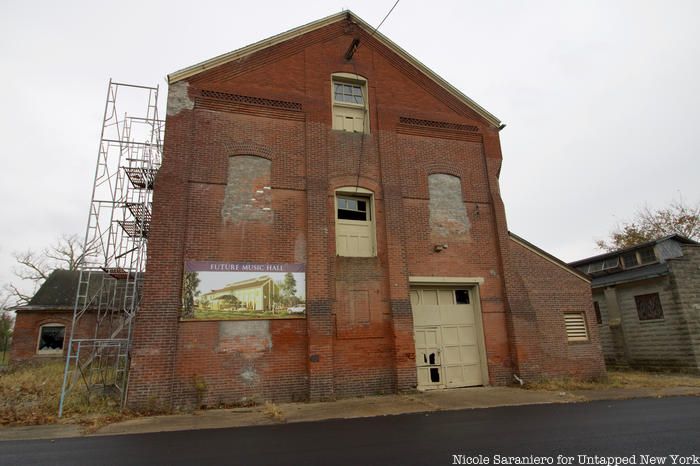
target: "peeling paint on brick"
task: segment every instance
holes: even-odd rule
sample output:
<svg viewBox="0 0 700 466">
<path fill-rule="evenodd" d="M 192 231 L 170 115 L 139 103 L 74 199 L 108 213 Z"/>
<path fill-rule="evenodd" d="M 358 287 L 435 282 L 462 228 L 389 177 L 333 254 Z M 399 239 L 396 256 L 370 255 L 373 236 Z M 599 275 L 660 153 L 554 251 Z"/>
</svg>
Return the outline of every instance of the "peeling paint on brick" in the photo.
<svg viewBox="0 0 700 466">
<path fill-rule="evenodd" d="M 228 177 L 221 214 L 224 222 L 256 221 L 266 223 L 271 223 L 273 218 L 272 205 L 272 196 L 270 183 L 271 169 L 271 161 L 255 156 L 234 156 L 229 158 Z"/>
<path fill-rule="evenodd" d="M 256 383 L 259 376 L 252 365 L 249 365 L 242 371 L 240 375 L 243 380 L 248 384 L 254 384 Z"/>
<path fill-rule="evenodd" d="M 241 353 L 245 356 L 250 355 L 256 356 L 262 353 L 272 350 L 272 340 L 270 330 L 270 322 L 266 320 L 258 321 L 225 321 L 219 322 L 219 337 L 218 352 L 236 352 Z"/>
<path fill-rule="evenodd" d="M 168 116 L 175 116 L 183 110 L 192 110 L 194 106 L 194 101 L 189 98 L 188 91 L 189 85 L 186 81 L 182 81 L 170 85 L 168 90 L 167 113 Z"/>
<path fill-rule="evenodd" d="M 457 235 L 463 235 L 468 233 L 470 227 L 465 206 L 462 197 L 461 181 L 458 177 L 446 174 L 431 174 L 428 179 L 430 196 L 429 207 L 431 232 L 437 236 L 446 237 Z"/>
</svg>

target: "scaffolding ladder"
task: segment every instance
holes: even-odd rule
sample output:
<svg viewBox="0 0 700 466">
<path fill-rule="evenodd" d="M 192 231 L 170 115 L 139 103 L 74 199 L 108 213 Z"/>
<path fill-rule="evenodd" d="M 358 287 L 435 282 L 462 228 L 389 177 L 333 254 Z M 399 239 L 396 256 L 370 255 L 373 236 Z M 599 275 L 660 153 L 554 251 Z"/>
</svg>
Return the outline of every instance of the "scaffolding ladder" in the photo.
<svg viewBox="0 0 700 466">
<path fill-rule="evenodd" d="M 126 401 L 133 321 L 139 306 L 146 262 L 147 242 L 151 219 L 153 185 L 161 163 L 164 122 L 158 118 L 158 87 L 147 87 L 109 81 L 84 244 L 85 257 L 79 266 L 79 275 L 59 406 L 59 417 L 63 415 L 72 395 L 78 396 L 76 388 L 83 387 L 82 396 L 107 396 L 116 398 L 123 408 Z M 86 334 L 85 329 L 94 327 L 94 331 Z M 123 107 L 129 108 L 129 112 L 120 113 Z"/>
</svg>

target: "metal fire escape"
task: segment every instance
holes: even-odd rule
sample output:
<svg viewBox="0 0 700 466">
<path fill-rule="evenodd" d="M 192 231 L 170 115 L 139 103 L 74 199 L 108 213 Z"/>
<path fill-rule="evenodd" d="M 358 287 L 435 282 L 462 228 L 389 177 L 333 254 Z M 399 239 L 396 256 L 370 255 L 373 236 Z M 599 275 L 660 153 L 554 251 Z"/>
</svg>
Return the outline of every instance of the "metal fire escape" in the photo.
<svg viewBox="0 0 700 466">
<path fill-rule="evenodd" d="M 59 417 L 63 414 L 70 397 L 78 391 L 84 396 L 110 396 L 118 399 L 123 407 L 126 399 L 132 327 L 139 304 L 144 276 L 149 228 L 151 219 L 152 193 L 156 174 L 161 164 L 164 123 L 158 116 L 158 87 L 145 87 L 109 81 L 85 240 L 85 257 L 81 264 L 69 342 L 66 351 L 66 361 L 59 407 Z M 87 329 L 93 329 L 92 338 L 84 338 Z"/>
</svg>

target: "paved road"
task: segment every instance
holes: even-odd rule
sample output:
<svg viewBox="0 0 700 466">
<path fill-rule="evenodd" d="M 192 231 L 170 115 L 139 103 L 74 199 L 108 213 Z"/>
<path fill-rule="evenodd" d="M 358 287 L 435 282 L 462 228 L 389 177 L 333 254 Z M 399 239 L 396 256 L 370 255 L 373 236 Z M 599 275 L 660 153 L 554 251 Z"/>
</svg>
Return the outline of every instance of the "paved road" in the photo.
<svg viewBox="0 0 700 466">
<path fill-rule="evenodd" d="M 350 420 L 340 420 L 282 425 L 119 436 L 0 442 L 0 465 L 138 465 L 175 464 L 258 465 L 441 465 L 461 464 L 452 455 L 487 458 L 491 466 L 497 457 L 532 455 L 549 457 L 557 465 L 557 455 L 573 456 L 573 464 L 579 464 L 577 455 L 632 457 L 636 465 L 643 464 L 641 454 L 665 457 L 665 464 L 674 465 L 671 455 L 697 455 L 685 463 L 678 457 L 676 464 L 700 464 L 700 397 L 659 398 L 572 404 L 538 405 L 404 415 Z"/>
</svg>

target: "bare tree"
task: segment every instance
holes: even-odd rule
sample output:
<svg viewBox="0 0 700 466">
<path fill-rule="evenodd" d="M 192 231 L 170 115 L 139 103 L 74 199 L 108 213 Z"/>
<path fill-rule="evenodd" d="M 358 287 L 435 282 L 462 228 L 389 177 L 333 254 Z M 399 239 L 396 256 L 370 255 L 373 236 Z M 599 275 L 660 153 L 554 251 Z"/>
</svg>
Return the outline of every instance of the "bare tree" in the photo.
<svg viewBox="0 0 700 466">
<path fill-rule="evenodd" d="M 77 270 L 86 257 L 94 252 L 94 247 L 86 247 L 77 235 L 67 235 L 63 234 L 55 242 L 40 251 L 27 250 L 22 252 L 14 252 L 13 256 L 18 264 L 13 270 L 14 275 L 20 280 L 22 284 L 10 283 L 5 285 L 4 290 L 17 305 L 26 304 L 54 269 Z"/>
<path fill-rule="evenodd" d="M 694 240 L 700 240 L 700 203 L 690 206 L 681 199 L 672 201 L 668 206 L 653 211 L 647 205 L 635 212 L 631 221 L 622 222 L 611 232 L 608 239 L 596 241 L 597 248 L 607 251 L 614 251 L 673 234 L 678 234 Z"/>
</svg>

